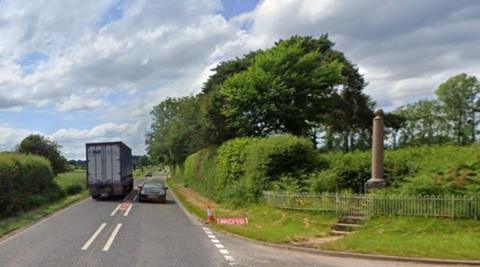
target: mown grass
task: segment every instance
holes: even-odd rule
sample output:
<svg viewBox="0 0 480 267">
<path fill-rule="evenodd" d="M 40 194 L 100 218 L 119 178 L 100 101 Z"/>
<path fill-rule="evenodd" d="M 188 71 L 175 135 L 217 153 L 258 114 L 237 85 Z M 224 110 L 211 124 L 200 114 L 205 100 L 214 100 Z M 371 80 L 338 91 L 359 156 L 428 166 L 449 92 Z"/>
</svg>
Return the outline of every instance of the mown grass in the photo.
<svg viewBox="0 0 480 267">
<path fill-rule="evenodd" d="M 27 212 L 19 213 L 14 216 L 2 219 L 0 219 L 0 238 L 5 235 L 13 231 L 17 230 L 35 222 L 42 218 L 47 216 L 80 200 L 88 197 L 88 191 L 86 191 L 85 170 L 75 170 L 73 171 L 58 175 L 55 180 L 63 191 L 71 185 L 81 185 L 83 190 L 80 193 L 66 197 L 50 203 L 44 204 L 33 210 Z"/>
<path fill-rule="evenodd" d="M 393 217 L 377 217 L 370 220 L 360 229 L 356 231 L 351 235 L 333 242 L 322 244 L 320 248 L 329 250 L 400 256 L 433 258 L 446 259 L 463 259 L 480 260 L 480 222 L 475 220 L 450 219 L 432 218 L 410 217 Z"/>
<path fill-rule="evenodd" d="M 219 204 L 215 204 L 214 214 L 218 217 L 236 217 L 247 216 L 249 223 L 246 225 L 222 225 L 212 224 L 213 227 L 256 240 L 275 243 L 285 243 L 304 240 L 315 237 L 320 237 L 327 236 L 331 225 L 336 221 L 336 217 L 329 215 L 316 212 L 280 210 L 263 203 L 252 204 L 237 210 L 233 210 Z M 202 219 L 206 219 L 206 207 L 201 207 L 195 203 L 189 202 L 179 189 L 183 185 L 168 179 L 169 186 L 174 192 L 180 201 L 185 206 L 187 210 Z M 214 203 L 210 199 L 209 202 Z"/>
</svg>

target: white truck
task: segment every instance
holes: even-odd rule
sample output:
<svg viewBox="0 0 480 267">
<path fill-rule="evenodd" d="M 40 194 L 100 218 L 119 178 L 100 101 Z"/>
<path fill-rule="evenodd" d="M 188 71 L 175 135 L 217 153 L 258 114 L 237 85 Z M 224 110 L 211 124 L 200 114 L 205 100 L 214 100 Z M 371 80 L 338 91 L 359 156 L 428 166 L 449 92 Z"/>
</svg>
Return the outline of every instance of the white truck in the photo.
<svg viewBox="0 0 480 267">
<path fill-rule="evenodd" d="M 87 179 L 87 186 L 93 199 L 98 199 L 99 197 L 122 196 L 128 194 L 133 188 L 133 173 L 132 153 L 130 148 L 122 142 L 105 142 L 101 143 L 86 143 Z"/>
</svg>

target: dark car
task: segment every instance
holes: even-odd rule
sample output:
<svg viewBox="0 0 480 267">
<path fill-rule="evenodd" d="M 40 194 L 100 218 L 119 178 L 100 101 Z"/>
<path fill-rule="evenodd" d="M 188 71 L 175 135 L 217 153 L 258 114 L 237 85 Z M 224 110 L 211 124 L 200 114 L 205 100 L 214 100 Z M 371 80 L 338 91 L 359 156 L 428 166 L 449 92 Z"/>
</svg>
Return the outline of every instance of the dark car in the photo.
<svg viewBox="0 0 480 267">
<path fill-rule="evenodd" d="M 152 177 L 152 172 L 146 172 L 145 177 Z"/>
<path fill-rule="evenodd" d="M 139 186 L 140 191 L 139 194 L 139 201 L 142 202 L 146 202 L 148 201 L 153 202 L 166 203 L 166 196 L 168 187 L 165 187 L 164 183 L 158 182 L 146 182 L 141 186 Z"/>
</svg>

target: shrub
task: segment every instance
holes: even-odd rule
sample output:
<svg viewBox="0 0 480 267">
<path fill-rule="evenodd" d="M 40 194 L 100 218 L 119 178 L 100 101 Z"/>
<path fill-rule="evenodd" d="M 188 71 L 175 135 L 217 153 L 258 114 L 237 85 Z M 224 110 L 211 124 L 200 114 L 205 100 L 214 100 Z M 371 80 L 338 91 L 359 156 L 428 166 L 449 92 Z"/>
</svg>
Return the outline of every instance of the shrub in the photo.
<svg viewBox="0 0 480 267">
<path fill-rule="evenodd" d="M 81 185 L 77 184 L 73 184 L 68 186 L 65 188 L 65 193 L 68 195 L 74 195 L 80 193 L 83 189 Z"/>
<path fill-rule="evenodd" d="M 48 201 L 54 200 L 62 197 L 62 193 L 60 189 L 54 181 L 54 176 L 49 162 L 45 158 L 37 156 L 12 153 L 0 153 L 0 217 L 8 216 L 17 212 L 32 209 Z"/>
<path fill-rule="evenodd" d="M 337 191 L 338 187 L 338 182 L 339 178 L 337 173 L 334 170 L 330 169 L 326 169 L 328 170 L 324 170 L 317 172 L 311 173 L 308 178 L 308 187 L 309 191 L 317 193 L 326 192 L 333 192 Z"/>
</svg>

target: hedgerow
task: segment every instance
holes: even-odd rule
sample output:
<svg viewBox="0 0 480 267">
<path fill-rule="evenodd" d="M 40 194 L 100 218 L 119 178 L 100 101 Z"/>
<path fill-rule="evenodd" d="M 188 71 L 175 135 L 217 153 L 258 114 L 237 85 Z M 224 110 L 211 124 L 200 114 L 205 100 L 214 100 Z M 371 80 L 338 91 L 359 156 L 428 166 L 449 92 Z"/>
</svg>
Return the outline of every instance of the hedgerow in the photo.
<svg viewBox="0 0 480 267">
<path fill-rule="evenodd" d="M 0 217 L 4 217 L 22 211 L 30 210 L 44 203 L 58 199 L 64 196 L 64 192 L 57 185 L 54 180 L 54 175 L 48 160 L 40 156 L 11 153 L 0 153 Z"/>
</svg>

